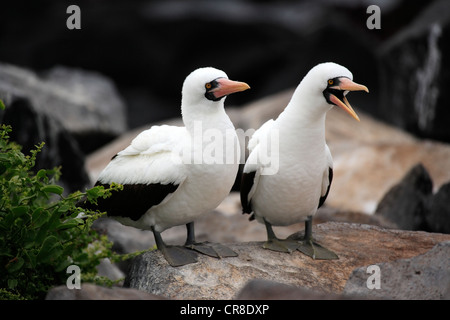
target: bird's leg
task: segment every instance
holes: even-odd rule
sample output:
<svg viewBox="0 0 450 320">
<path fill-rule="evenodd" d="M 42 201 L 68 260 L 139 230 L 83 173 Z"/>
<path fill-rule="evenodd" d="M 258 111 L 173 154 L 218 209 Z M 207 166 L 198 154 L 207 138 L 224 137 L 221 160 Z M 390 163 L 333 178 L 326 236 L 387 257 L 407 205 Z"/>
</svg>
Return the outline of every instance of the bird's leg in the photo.
<svg viewBox="0 0 450 320">
<path fill-rule="evenodd" d="M 194 222 L 189 222 L 191 223 L 186 224 L 187 232 L 187 237 L 185 245 L 188 248 L 209 256 L 218 258 L 229 257 L 235 257 L 238 255 L 234 251 L 227 247 L 223 245 L 216 243 L 209 243 L 205 242 L 201 243 L 196 242 L 195 239 Z"/>
<path fill-rule="evenodd" d="M 195 235 L 194 224 L 193 222 L 186 224 L 187 234 L 187 238 L 185 244 L 185 246 L 189 246 L 194 244 L 196 243 L 195 239 Z"/>
<path fill-rule="evenodd" d="M 160 233 L 155 230 L 153 226 L 151 228 L 154 235 L 155 240 L 157 247 L 163 254 L 165 258 L 171 266 L 175 267 L 182 266 L 188 264 L 197 262 L 197 255 L 193 252 L 183 247 L 177 246 L 167 246 L 164 242 L 162 238 Z"/>
<path fill-rule="evenodd" d="M 333 252 L 323 247 L 319 244 L 313 240 L 312 233 L 312 216 L 308 216 L 307 220 L 305 222 L 305 231 L 304 236 L 300 243 L 302 244 L 296 249 L 314 259 L 321 260 L 329 260 L 338 259 L 338 256 Z"/>
<path fill-rule="evenodd" d="M 290 253 L 296 250 L 300 243 L 296 240 L 292 240 L 288 239 L 282 240 L 277 238 L 272 228 L 272 226 L 268 221 L 263 218 L 266 227 L 267 235 L 268 240 L 263 244 L 263 248 L 273 250 L 271 251 L 286 252 Z"/>
</svg>

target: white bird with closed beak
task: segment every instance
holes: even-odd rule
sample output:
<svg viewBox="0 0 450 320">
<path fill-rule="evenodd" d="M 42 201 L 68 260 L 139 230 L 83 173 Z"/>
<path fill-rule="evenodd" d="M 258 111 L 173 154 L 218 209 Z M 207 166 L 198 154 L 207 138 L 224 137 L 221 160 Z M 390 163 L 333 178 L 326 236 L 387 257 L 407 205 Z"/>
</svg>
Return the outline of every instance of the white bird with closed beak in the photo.
<svg viewBox="0 0 450 320">
<path fill-rule="evenodd" d="M 224 100 L 227 95 L 249 89 L 246 83 L 229 80 L 225 72 L 211 67 L 196 69 L 185 79 L 182 90 L 181 110 L 184 127 L 170 126 L 166 125 L 154 126 L 138 135 L 127 148 L 119 152 L 99 175 L 96 185 L 108 186 L 114 182 L 123 185 L 123 190 L 112 193 L 111 197 L 98 200 L 98 206 L 85 202 L 82 206 L 106 211 L 107 215 L 126 225 L 153 231 L 157 248 L 162 251 L 167 261 L 174 267 L 196 262 L 197 252 L 216 257 L 236 256 L 235 252 L 220 244 L 197 243 L 195 239 L 194 220 L 214 210 L 229 193 L 235 181 L 239 164 L 239 144 L 235 129 L 224 109 Z M 235 161 L 227 162 L 222 159 L 206 163 L 201 156 L 209 142 L 204 140 L 204 133 L 212 129 L 220 134 L 223 141 L 227 142 L 221 154 L 226 157 L 231 153 L 235 154 Z M 165 244 L 160 233 L 172 226 L 187 225 L 187 239 L 184 246 L 170 246 Z"/>
</svg>

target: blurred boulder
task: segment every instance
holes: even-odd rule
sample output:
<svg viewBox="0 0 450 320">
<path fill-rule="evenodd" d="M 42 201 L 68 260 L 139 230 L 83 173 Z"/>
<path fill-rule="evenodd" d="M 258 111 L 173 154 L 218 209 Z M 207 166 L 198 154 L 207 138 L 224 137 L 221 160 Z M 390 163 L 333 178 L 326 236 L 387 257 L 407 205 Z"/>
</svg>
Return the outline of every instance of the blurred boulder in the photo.
<svg viewBox="0 0 450 320">
<path fill-rule="evenodd" d="M 368 277 L 373 274 L 373 270 L 368 274 L 368 266 L 361 267 L 354 270 L 350 276 L 346 284 L 343 292 L 346 294 L 355 295 L 362 297 L 380 299 L 413 300 L 447 300 L 450 296 L 450 240 L 436 244 L 431 250 L 423 254 L 407 259 L 402 259 L 390 262 L 377 263 L 376 265 L 379 269 L 379 288 L 367 288 Z"/>
<path fill-rule="evenodd" d="M 46 100 L 48 110 L 72 133 L 79 143 L 81 149 L 86 153 L 93 151 L 126 131 L 127 127 L 127 121 L 126 106 L 113 81 L 97 72 L 71 68 L 61 66 L 57 66 L 48 70 L 42 74 L 42 78 L 48 87 L 53 87 L 51 95 L 59 96 L 67 101 L 50 100 Z"/>
<path fill-rule="evenodd" d="M 45 142 L 44 148 L 38 156 L 36 164 L 37 169 L 43 168 L 48 169 L 58 166 L 62 166 L 62 175 L 60 183 L 70 192 L 81 189 L 91 183 L 84 167 L 85 154 L 95 149 L 124 132 L 126 128 L 125 106 L 111 81 L 99 74 L 77 69 L 70 69 L 63 67 L 55 67 L 41 76 L 32 71 L 8 64 L 0 63 L 0 97 L 7 107 L 4 111 L 0 112 L 0 122 L 12 125 L 13 131 L 10 138 L 24 147 L 23 151 L 27 153 L 37 144 Z"/>
<path fill-rule="evenodd" d="M 443 184 L 435 194 L 433 194 L 433 183 L 427 170 L 422 164 L 417 164 L 406 174 L 404 178 L 390 189 L 384 196 L 378 205 L 375 216 L 381 216 L 386 220 L 392 222 L 394 227 L 406 230 L 421 230 L 431 232 L 450 233 L 450 183 Z"/>
<path fill-rule="evenodd" d="M 375 213 L 384 217 L 394 222 L 398 228 L 406 230 L 427 230 L 426 222 L 426 217 L 429 212 L 429 202 L 432 195 L 432 181 L 428 173 L 422 164 L 418 164 L 412 168 L 400 182 L 389 190 L 379 203 Z"/>
<path fill-rule="evenodd" d="M 8 64 L 0 63 L 0 96 L 4 101 L 6 105 L 11 105 L 16 98 L 27 98 L 37 114 L 46 116 L 57 122 L 78 141 L 81 150 L 86 153 L 97 148 L 126 130 L 126 112 L 124 103 L 115 88 L 114 84 L 107 78 L 97 73 L 78 69 L 71 69 L 64 67 L 54 67 L 40 76 L 32 71 Z M 21 130 L 19 123 L 15 130 Z M 23 121 L 30 121 L 24 117 Z M 14 104 L 8 108 L 14 108 Z"/>
<path fill-rule="evenodd" d="M 43 148 L 36 158 L 35 171 L 42 169 L 51 169 L 55 167 L 61 166 L 61 179 L 57 182 L 64 187 L 66 193 L 77 191 L 91 183 L 84 167 L 84 156 L 73 136 L 55 119 L 51 116 L 38 111 L 32 104 L 28 98 L 17 97 L 7 104 L 6 111 L 0 112 L 1 122 L 12 126 L 12 131 L 9 138 L 23 146 L 22 151 L 26 154 L 42 142 L 46 142 Z"/>
<path fill-rule="evenodd" d="M 450 234 L 450 182 L 445 184 L 444 184 L 432 198 L 430 206 L 430 211 L 426 217 L 426 222 L 430 231 Z"/>
<path fill-rule="evenodd" d="M 450 118 L 450 99 L 447 94 L 447 85 L 450 81 L 450 2 L 445 0 L 433 2 L 412 22 L 386 42 L 379 50 L 380 90 L 381 94 L 378 115 L 383 119 L 418 136 L 450 142 L 450 128 L 447 123 Z"/>
</svg>

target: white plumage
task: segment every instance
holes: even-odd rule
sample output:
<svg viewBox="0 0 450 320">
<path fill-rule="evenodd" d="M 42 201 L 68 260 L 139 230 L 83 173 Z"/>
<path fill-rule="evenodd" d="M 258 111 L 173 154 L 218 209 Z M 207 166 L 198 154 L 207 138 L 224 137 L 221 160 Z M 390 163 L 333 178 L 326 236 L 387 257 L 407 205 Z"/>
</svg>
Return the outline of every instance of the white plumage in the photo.
<svg viewBox="0 0 450 320">
<path fill-rule="evenodd" d="M 200 68 L 191 73 L 183 83 L 181 108 L 184 127 L 163 125 L 153 127 L 139 134 L 128 147 L 117 154 L 99 176 L 97 184 L 108 185 L 113 182 L 124 185 L 124 190 L 113 194 L 111 198 L 99 201 L 99 209 L 107 211 L 108 215 L 127 225 L 154 231 L 158 247 L 162 249 L 171 265 L 180 265 L 194 261 L 196 259 L 185 259 L 185 252 L 169 250 L 161 240 L 159 233 L 171 227 L 184 224 L 188 225 L 188 244 L 194 245 L 193 220 L 213 210 L 227 196 L 233 185 L 238 170 L 239 146 L 235 129 L 224 109 L 224 98 L 231 93 L 245 90 L 249 88 L 248 84 L 229 80 L 225 72 L 212 68 Z M 204 152 L 213 143 L 204 137 L 210 131 L 215 133 L 217 138 L 227 142 L 213 160 L 206 164 Z M 226 163 L 223 158 L 234 152 L 233 163 Z"/>
<path fill-rule="evenodd" d="M 170 183 L 179 184 L 186 178 L 186 167 L 182 165 L 180 155 L 176 153 L 178 144 L 182 144 L 184 140 L 188 138 L 187 128 L 164 125 L 162 126 L 156 126 L 144 131 L 137 136 L 126 149 L 120 151 L 117 155 L 99 175 L 98 181 L 104 184 L 115 182 L 123 184 L 146 184 L 159 183 L 166 184 Z"/>
<path fill-rule="evenodd" d="M 334 63 L 324 63 L 316 66 L 305 76 L 295 91 L 290 102 L 276 120 L 269 120 L 258 129 L 250 140 L 248 146 L 250 153 L 243 171 L 243 180 L 241 190 L 241 200 L 245 213 L 252 213 L 259 222 L 267 224 L 269 242 L 264 246 L 279 251 L 289 251 L 297 249 L 294 244 L 290 243 L 285 247 L 281 240 L 275 238 L 271 226 L 285 226 L 304 221 L 309 221 L 326 198 L 331 184 L 333 163 L 331 154 L 325 140 L 325 120 L 327 111 L 336 104 L 352 115 L 355 119 L 359 120 L 345 97 L 349 90 L 367 90 L 367 88 L 352 82 L 353 76 L 349 70 Z M 260 148 L 265 148 L 269 144 L 261 142 L 267 140 L 273 141 L 274 137 L 278 139 L 278 167 L 276 172 L 270 171 L 267 166 L 261 163 L 260 155 L 268 152 Z"/>
</svg>

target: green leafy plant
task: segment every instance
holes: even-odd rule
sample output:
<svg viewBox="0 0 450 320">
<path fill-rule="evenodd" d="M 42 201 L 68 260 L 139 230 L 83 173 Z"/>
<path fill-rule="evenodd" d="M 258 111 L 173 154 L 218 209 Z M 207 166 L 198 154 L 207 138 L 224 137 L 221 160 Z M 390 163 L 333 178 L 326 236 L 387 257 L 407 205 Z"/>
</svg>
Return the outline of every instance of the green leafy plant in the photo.
<svg viewBox="0 0 450 320">
<path fill-rule="evenodd" d="M 81 281 L 108 283 L 108 281 L 97 276 L 96 267 L 103 258 L 110 258 L 113 262 L 131 257 L 117 254 L 111 251 L 112 244 L 108 239 L 91 228 L 93 222 L 105 213 L 79 208 L 76 204 L 83 199 L 95 203 L 99 197 L 107 198 L 111 193 L 121 189 L 122 185 L 112 184 L 109 189 L 98 186 L 83 192 L 78 191 L 64 197 L 64 189 L 56 183 L 60 175 L 60 168 L 46 170 L 42 169 L 37 172 L 33 172 L 37 155 L 43 147 L 44 143 L 37 146 L 28 155 L 22 154 L 20 145 L 9 141 L 10 126 L 1 125 L 0 130 L 0 299 L 42 299 L 51 287 L 65 284 L 69 275 L 66 271 L 68 266 L 76 265 L 81 269 Z"/>
</svg>

